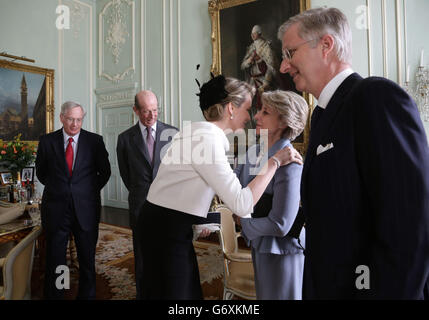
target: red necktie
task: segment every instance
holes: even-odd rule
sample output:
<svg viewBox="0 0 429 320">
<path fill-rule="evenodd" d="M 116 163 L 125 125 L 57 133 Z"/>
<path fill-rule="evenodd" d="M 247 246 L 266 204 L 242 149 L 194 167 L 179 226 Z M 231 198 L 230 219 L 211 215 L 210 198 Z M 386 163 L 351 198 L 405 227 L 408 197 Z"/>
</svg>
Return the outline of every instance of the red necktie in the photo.
<svg viewBox="0 0 429 320">
<path fill-rule="evenodd" d="M 65 155 L 70 175 L 71 176 L 72 176 L 73 158 L 73 151 L 72 142 L 74 141 L 72 137 L 71 136 L 68 140 L 69 142 L 67 146 Z"/>
</svg>

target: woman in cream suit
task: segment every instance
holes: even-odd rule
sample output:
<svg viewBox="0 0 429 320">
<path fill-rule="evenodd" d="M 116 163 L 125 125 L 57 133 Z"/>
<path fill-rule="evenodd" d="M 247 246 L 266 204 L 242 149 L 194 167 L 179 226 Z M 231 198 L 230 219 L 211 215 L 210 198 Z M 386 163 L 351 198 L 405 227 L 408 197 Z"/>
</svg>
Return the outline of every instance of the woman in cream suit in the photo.
<svg viewBox="0 0 429 320">
<path fill-rule="evenodd" d="M 301 299 L 304 259 L 303 250 L 297 238 L 293 237 L 290 231 L 298 212 L 300 199 L 300 185 L 302 169 L 302 165 L 294 162 L 277 170 L 264 192 L 263 199 L 255 208 L 251 218 L 241 218 L 235 217 L 236 222 L 241 224 L 244 237 L 251 243 L 252 253 L 255 275 L 255 283 L 257 299 L 264 300 L 269 299 L 294 300 Z M 260 173 L 254 168 L 257 166 L 262 167 L 258 159 L 264 159 L 260 154 L 268 149 L 268 158 L 284 147 L 291 146 L 291 142 L 304 130 L 308 114 L 308 105 L 302 97 L 290 91 L 283 91 L 277 90 L 262 94 L 262 107 L 255 117 L 257 134 L 261 134 L 261 145 L 252 146 L 247 153 L 246 164 L 238 166 L 235 171 L 243 186 L 247 186 Z M 303 241 L 306 235 L 303 228 L 298 238 Z M 262 129 L 266 129 L 268 139 L 262 139 L 263 133 Z"/>
<path fill-rule="evenodd" d="M 293 148 L 287 148 L 276 153 L 274 159 L 267 161 L 265 174 L 257 177 L 247 187 L 243 188 L 230 166 L 225 153 L 230 146 L 223 130 L 235 130 L 243 128 L 250 119 L 248 112 L 255 89 L 248 84 L 235 79 L 218 76 L 205 83 L 199 90 L 200 107 L 207 121 L 194 123 L 183 128 L 181 132 L 175 135 L 162 160 L 158 173 L 149 190 L 148 196 L 138 221 L 142 256 L 145 262 L 142 277 L 142 299 L 202 299 L 202 293 L 197 262 L 192 242 L 193 235 L 192 224 L 205 223 L 210 204 L 215 194 L 239 216 L 249 215 L 271 179 L 278 168 L 293 161 L 302 162 L 300 155 Z"/>
</svg>

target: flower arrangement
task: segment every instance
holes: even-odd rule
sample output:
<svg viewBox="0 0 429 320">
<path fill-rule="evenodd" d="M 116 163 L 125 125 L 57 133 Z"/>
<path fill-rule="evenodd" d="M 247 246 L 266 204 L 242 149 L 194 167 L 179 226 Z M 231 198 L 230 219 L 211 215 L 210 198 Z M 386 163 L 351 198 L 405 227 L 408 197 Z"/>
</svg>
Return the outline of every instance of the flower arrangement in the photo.
<svg viewBox="0 0 429 320">
<path fill-rule="evenodd" d="M 0 139 L 0 165 L 6 168 L 12 172 L 13 179 L 16 181 L 17 173 L 22 171 L 22 169 L 32 163 L 35 159 L 36 154 L 34 146 L 31 145 L 25 142 L 21 141 L 21 134 L 19 134 L 13 138 L 15 139 L 7 142 Z"/>
</svg>

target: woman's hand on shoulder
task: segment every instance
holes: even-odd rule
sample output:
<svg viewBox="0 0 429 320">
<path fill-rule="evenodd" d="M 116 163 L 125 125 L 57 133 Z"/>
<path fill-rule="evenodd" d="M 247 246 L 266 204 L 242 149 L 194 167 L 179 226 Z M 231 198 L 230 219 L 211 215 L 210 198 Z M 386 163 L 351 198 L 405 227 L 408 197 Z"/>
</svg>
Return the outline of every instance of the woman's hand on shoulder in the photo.
<svg viewBox="0 0 429 320">
<path fill-rule="evenodd" d="M 299 152 L 294 148 L 289 146 L 286 147 L 280 150 L 274 155 L 280 162 L 280 166 L 288 165 L 289 163 L 294 162 L 295 162 L 301 165 L 303 164 L 303 159 Z"/>
</svg>

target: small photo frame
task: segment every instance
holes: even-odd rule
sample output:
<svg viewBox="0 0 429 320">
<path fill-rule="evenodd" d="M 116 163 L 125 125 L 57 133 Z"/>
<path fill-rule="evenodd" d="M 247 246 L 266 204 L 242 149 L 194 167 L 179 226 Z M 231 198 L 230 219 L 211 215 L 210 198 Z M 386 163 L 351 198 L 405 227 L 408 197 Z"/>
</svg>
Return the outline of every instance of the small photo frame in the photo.
<svg viewBox="0 0 429 320">
<path fill-rule="evenodd" d="M 0 175 L 1 179 L 1 183 L 4 185 L 11 184 L 13 183 L 13 179 L 12 174 L 11 172 L 1 172 Z"/>
<path fill-rule="evenodd" d="M 27 180 L 31 183 L 33 183 L 34 173 L 34 167 L 26 167 L 22 169 L 21 176 L 21 181 L 26 182 L 27 182 Z"/>
</svg>

